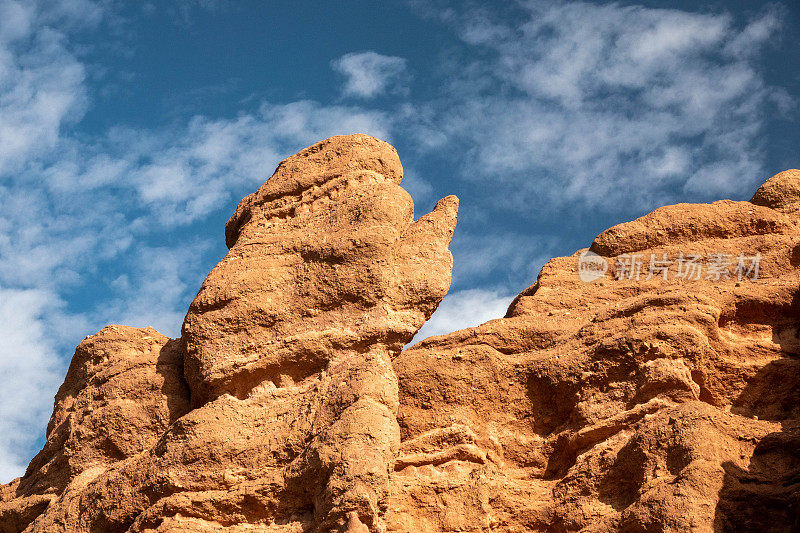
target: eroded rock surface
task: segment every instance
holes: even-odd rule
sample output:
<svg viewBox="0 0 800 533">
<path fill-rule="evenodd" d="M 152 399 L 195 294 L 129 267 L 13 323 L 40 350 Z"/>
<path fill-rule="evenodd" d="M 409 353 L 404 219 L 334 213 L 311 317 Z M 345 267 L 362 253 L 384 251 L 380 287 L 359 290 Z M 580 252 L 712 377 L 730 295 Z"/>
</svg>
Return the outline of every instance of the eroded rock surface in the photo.
<svg viewBox="0 0 800 533">
<path fill-rule="evenodd" d="M 312 504 L 319 527 L 330 528 L 359 520 L 379 531 L 388 505 L 388 480 L 399 444 L 397 381 L 391 362 L 435 309 L 449 288 L 452 257 L 447 248 L 453 232 L 458 202 L 453 196 L 440 200 L 433 212 L 415 221 L 412 198 L 399 185 L 403 171 L 395 150 L 384 142 L 362 135 L 329 139 L 285 160 L 263 187 L 242 202 L 225 229 L 230 252 L 209 274 L 188 312 L 182 331 L 187 353 L 186 372 L 195 406 L 229 394 L 242 400 L 272 397 L 279 389 L 290 415 L 277 430 L 285 437 L 286 484 Z"/>
<path fill-rule="evenodd" d="M 150 328 L 141 329 L 122 326 L 110 326 L 86 338 L 77 348 L 66 377 L 56 396 L 53 414 L 47 428 L 47 440 L 42 450 L 31 462 L 24 477 L 4 486 L 0 498 L 0 531 L 21 531 L 61 493 L 81 491 L 92 481 L 116 463 L 138 455 L 152 448 L 172 423 L 189 411 L 189 391 L 183 378 L 183 351 L 179 341 L 170 339 Z"/>
<path fill-rule="evenodd" d="M 606 276 L 586 284 L 578 275 L 579 253 L 547 262 L 535 284 L 517 297 L 504 317 L 477 327 L 426 340 L 405 351 L 395 362 L 400 384 L 400 423 L 403 447 L 441 431 L 455 431 L 461 438 L 444 442 L 426 461 L 399 456 L 392 487 L 390 527 L 399 531 L 797 531 L 800 490 L 800 352 L 797 333 L 800 322 L 800 232 L 794 212 L 800 201 L 800 171 L 788 171 L 771 178 L 755 195 L 753 201 L 669 206 L 601 233 L 589 248 L 609 261 Z M 702 256 L 702 275 L 677 278 L 678 257 Z M 736 275 L 739 254 L 761 257 L 758 277 Z M 624 271 L 618 280 L 616 266 L 629 263 L 635 253 L 643 264 L 640 279 Z M 728 277 L 708 274 L 716 253 L 729 259 Z M 666 276 L 659 270 L 648 280 L 650 255 L 657 261 L 672 258 Z M 456 452 L 468 444 L 473 452 L 468 456 Z M 455 460 L 441 462 L 448 452 Z"/>
<path fill-rule="evenodd" d="M 260 190 L 244 199 L 226 227 L 226 239 L 230 251 L 210 273 L 188 311 L 180 341 L 171 341 L 179 349 L 191 407 L 156 431 L 157 441 L 106 461 L 79 487 L 51 486 L 54 469 L 48 465 L 66 462 L 56 451 L 61 443 L 53 435 L 20 484 L 7 491 L 19 497 L 8 506 L 21 506 L 21 498 L 46 492 L 52 502 L 30 501 L 17 524 L 46 509 L 28 528 L 32 531 L 48 531 L 62 526 L 74 531 L 214 530 L 238 525 L 289 531 L 383 531 L 389 503 L 390 479 L 400 445 L 398 385 L 392 361 L 434 311 L 449 288 L 452 257 L 448 249 L 456 221 L 457 198 L 444 198 L 432 212 L 415 220 L 412 198 L 399 186 L 403 170 L 395 150 L 386 143 L 365 135 L 329 138 L 284 161 Z M 105 441 L 77 452 L 94 458 L 107 448 Z M 129 391 L 125 400 L 136 406 L 139 391 Z M 57 401 L 53 424 L 60 423 L 61 404 Z M 92 422 L 79 419 L 81 433 Z M 86 461 L 80 461 L 71 470 L 79 471 Z"/>
<path fill-rule="evenodd" d="M 329 138 L 284 161 L 263 187 L 243 200 L 225 229 L 229 252 L 208 276 L 187 314 L 181 339 L 171 341 L 153 331 L 111 326 L 80 344 L 57 398 L 46 444 L 22 478 L 0 488 L 0 531 L 161 531 L 519 532 L 524 531 L 791 531 L 800 527 L 800 226 L 800 171 L 786 171 L 768 180 L 749 201 L 668 206 L 603 232 L 588 248 L 608 262 L 608 272 L 591 283 L 582 281 L 577 267 L 583 251 L 547 262 L 536 283 L 516 297 L 506 316 L 477 327 L 427 339 L 401 352 L 448 290 L 452 260 L 448 250 L 458 202 L 451 196 L 415 222 L 411 198 L 399 187 L 403 171 L 394 148 L 368 135 Z M 735 270 L 739 256 L 760 258 L 758 274 Z M 694 257 L 702 271 L 679 274 L 679 260 Z M 642 274 L 638 278 L 619 266 L 641 259 Z M 713 275 L 713 262 L 728 258 L 727 274 Z M 649 262 L 667 259 L 665 267 L 648 276 Z"/>
</svg>

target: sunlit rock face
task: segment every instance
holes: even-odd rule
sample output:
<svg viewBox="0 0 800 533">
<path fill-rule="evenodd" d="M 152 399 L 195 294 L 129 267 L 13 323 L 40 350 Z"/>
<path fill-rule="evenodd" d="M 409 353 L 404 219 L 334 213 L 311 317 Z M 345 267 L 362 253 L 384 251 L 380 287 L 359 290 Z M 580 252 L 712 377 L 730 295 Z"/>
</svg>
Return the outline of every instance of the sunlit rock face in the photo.
<svg viewBox="0 0 800 533">
<path fill-rule="evenodd" d="M 286 424 L 274 430 L 297 442 L 288 454 L 287 483 L 313 501 L 316 519 L 327 528 L 353 520 L 383 530 L 382 516 L 388 507 L 388 479 L 400 441 L 397 423 L 398 385 L 391 361 L 429 318 L 449 288 L 452 259 L 448 247 L 455 225 L 458 200 L 451 196 L 440 201 L 433 212 L 415 221 L 412 198 L 399 186 L 403 171 L 395 149 L 386 143 L 364 135 L 330 138 L 284 161 L 263 187 L 243 200 L 225 228 L 230 251 L 208 276 L 189 310 L 182 330 L 186 349 L 186 375 L 196 407 L 229 393 L 242 401 L 292 393 L 285 408 Z"/>
<path fill-rule="evenodd" d="M 452 257 L 447 248 L 454 228 L 458 202 L 454 196 L 442 200 L 433 212 L 415 222 L 413 200 L 399 185 L 403 170 L 396 152 L 389 144 L 365 135 L 330 138 L 287 159 L 258 191 L 243 200 L 226 226 L 226 240 L 231 250 L 207 277 L 188 312 L 182 333 L 187 346 L 186 372 L 196 405 L 227 392 L 240 397 L 267 380 L 277 385 L 294 383 L 323 370 L 338 352 L 365 352 L 377 347 L 397 354 L 432 313 L 449 288 Z"/>
<path fill-rule="evenodd" d="M 55 404 L 45 445 L 22 478 L 0 488 L 0 532 L 335 531 L 363 532 L 680 531 L 790 531 L 798 528 L 800 493 L 800 226 L 800 172 L 789 170 L 769 179 L 749 201 L 668 206 L 605 231 L 585 250 L 547 262 L 535 284 L 518 295 L 505 316 L 476 327 L 429 339 L 402 351 L 448 291 L 452 261 L 448 246 L 455 225 L 457 199 L 445 197 L 432 212 L 415 220 L 412 200 L 399 185 L 403 169 L 392 146 L 364 134 L 329 138 L 285 160 L 260 189 L 243 200 L 226 226 L 227 256 L 211 271 L 186 315 L 181 339 L 171 340 L 152 330 L 110 326 L 81 342 Z M 592 277 L 580 276 L 586 256 L 593 261 Z"/>
<path fill-rule="evenodd" d="M 413 200 L 400 186 L 402 167 L 395 149 L 384 142 L 362 134 L 329 138 L 285 160 L 261 189 L 243 200 L 225 228 L 229 253 L 210 273 L 188 311 L 181 339 L 151 348 L 135 362 L 140 375 L 156 374 L 168 354 L 177 374 L 177 398 L 170 382 L 153 394 L 157 381 L 113 392 L 132 415 L 139 406 L 162 425 L 147 420 L 126 428 L 97 412 L 104 397 L 92 384 L 104 375 L 95 362 L 124 371 L 142 333 L 130 328 L 113 328 L 118 334 L 91 353 L 80 347 L 68 377 L 51 424 L 58 427 L 27 475 L 7 488 L 6 522 L 44 532 L 62 523 L 75 530 L 184 529 L 239 523 L 280 523 L 290 530 L 370 529 L 382 532 L 389 503 L 389 481 L 400 445 L 398 384 L 392 361 L 434 311 L 449 288 L 452 259 L 448 247 L 455 226 L 458 201 L 454 196 L 441 200 L 432 212 L 415 220 Z M 86 441 L 72 439 L 63 452 L 64 405 L 81 405 L 83 416 L 68 418 L 70 435 L 88 435 Z M 236 520 L 224 517 L 235 507 Z M 171 404 L 165 415 L 156 409 Z M 86 339 L 90 348 L 100 343 Z"/>
</svg>

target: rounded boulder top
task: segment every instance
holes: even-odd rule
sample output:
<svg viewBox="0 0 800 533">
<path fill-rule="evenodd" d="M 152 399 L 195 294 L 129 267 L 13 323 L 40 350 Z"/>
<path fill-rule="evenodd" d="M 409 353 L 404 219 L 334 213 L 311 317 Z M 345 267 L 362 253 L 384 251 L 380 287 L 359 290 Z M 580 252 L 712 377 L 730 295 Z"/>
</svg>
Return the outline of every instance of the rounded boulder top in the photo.
<svg viewBox="0 0 800 533">
<path fill-rule="evenodd" d="M 792 213 L 800 209 L 800 170 L 794 169 L 790 169 L 779 173 L 769 179 L 762 185 L 758 189 L 750 201 L 754 204 L 771 208 L 784 213 Z"/>
<path fill-rule="evenodd" d="M 382 175 L 387 181 L 399 184 L 403 176 L 403 168 L 396 149 L 388 143 L 366 134 L 336 135 L 319 142 L 289 157 L 281 162 L 272 175 L 257 191 L 243 199 L 226 225 L 226 240 L 229 245 L 234 242 L 239 231 L 251 218 L 255 209 L 264 204 L 285 196 L 296 196 L 309 189 L 320 186 L 330 180 L 355 171 L 367 171 Z"/>
</svg>

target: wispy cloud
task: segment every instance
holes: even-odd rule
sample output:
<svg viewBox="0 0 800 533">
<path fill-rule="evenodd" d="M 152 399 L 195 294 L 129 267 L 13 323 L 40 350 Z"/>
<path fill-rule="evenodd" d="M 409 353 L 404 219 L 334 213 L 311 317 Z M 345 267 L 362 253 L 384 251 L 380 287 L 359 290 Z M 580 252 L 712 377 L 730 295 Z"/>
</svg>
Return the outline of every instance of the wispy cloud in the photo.
<svg viewBox="0 0 800 533">
<path fill-rule="evenodd" d="M 502 282 L 518 290 L 532 284 L 544 263 L 551 257 L 555 239 L 544 236 L 528 235 L 504 232 L 487 226 L 485 232 L 478 234 L 457 230 L 451 246 L 454 255 L 458 260 L 454 262 L 453 275 L 453 283 L 455 287 L 461 289 L 472 286 Z"/>
<path fill-rule="evenodd" d="M 109 281 L 108 285 L 115 295 L 103 306 L 102 315 L 95 318 L 104 322 L 140 327 L 153 327 L 167 336 L 180 337 L 180 328 L 187 309 L 205 277 L 204 263 L 201 259 L 210 247 L 208 241 L 197 241 L 169 247 L 138 246 L 120 275 Z"/>
<path fill-rule="evenodd" d="M 443 300 L 436 311 L 412 340 L 412 344 L 427 337 L 444 334 L 469 327 L 477 326 L 490 320 L 502 317 L 515 296 L 501 289 L 468 289 L 450 293 Z"/>
<path fill-rule="evenodd" d="M 84 68 L 65 46 L 65 35 L 53 26 L 44 23 L 51 20 L 62 20 L 68 25 L 72 23 L 70 2 L 52 4 L 49 10 L 37 9 L 33 3 L 3 2 L 0 12 L 0 174 L 19 170 L 29 158 L 46 153 L 56 145 L 60 130 L 65 123 L 73 122 L 80 118 L 85 105 Z"/>
<path fill-rule="evenodd" d="M 754 60 L 781 22 L 776 8 L 745 25 L 738 25 L 728 14 L 704 14 L 623 5 L 544 1 L 523 2 L 513 24 L 480 10 L 461 12 L 446 9 L 441 16 L 473 50 L 470 54 L 453 60 L 447 101 L 436 103 L 438 119 L 419 127 L 418 137 L 437 151 L 443 147 L 464 146 L 463 175 L 495 181 L 498 198 L 515 198 L 521 207 L 532 201 L 573 205 L 613 211 L 639 210 L 673 200 L 747 194 L 763 176 L 761 136 L 771 104 L 785 99 L 779 90 L 768 86 Z"/>
<path fill-rule="evenodd" d="M 47 325 L 45 315 L 57 313 L 60 302 L 58 297 L 50 292 L 32 289 L 28 290 L 7 289 L 0 286 L 0 373 L 5 384 L 0 389 L 0 480 L 7 480 L 21 473 L 30 459 L 30 450 L 48 419 L 52 408 L 52 394 L 62 379 L 64 367 L 59 358 L 55 346 L 57 335 Z"/>
<path fill-rule="evenodd" d="M 399 57 L 382 55 L 371 51 L 357 53 L 349 53 L 332 62 L 332 68 L 344 76 L 345 80 L 342 91 L 344 95 L 363 98 L 372 98 L 388 92 L 406 91 L 405 83 L 408 75 L 406 59 Z"/>
</svg>

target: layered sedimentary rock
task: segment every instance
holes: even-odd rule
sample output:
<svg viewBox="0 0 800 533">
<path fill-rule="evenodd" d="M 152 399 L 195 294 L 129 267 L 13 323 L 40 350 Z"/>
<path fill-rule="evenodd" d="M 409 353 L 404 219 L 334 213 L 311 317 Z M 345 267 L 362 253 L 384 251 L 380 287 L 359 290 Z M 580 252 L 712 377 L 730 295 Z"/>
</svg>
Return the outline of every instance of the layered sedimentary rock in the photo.
<svg viewBox="0 0 800 533">
<path fill-rule="evenodd" d="M 449 531 L 789 531 L 800 526 L 800 297 L 800 171 L 787 171 L 768 180 L 749 201 L 669 206 L 601 233 L 587 250 L 546 263 L 535 284 L 517 296 L 505 316 L 478 327 L 428 339 L 402 351 L 448 290 L 452 260 L 447 248 L 454 228 L 458 200 L 445 197 L 431 213 L 415 220 L 411 198 L 399 187 L 403 171 L 394 148 L 369 136 L 329 138 L 284 161 L 263 187 L 243 200 L 225 229 L 229 252 L 209 275 L 187 313 L 181 339 L 171 340 L 151 330 L 111 326 L 81 343 L 56 401 L 45 445 L 22 478 L 0 488 L 0 531 L 200 531 Z M 591 278 L 579 275 L 586 260 L 596 265 Z"/>
</svg>

